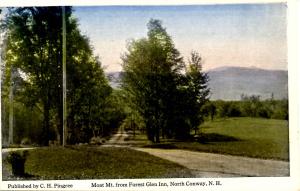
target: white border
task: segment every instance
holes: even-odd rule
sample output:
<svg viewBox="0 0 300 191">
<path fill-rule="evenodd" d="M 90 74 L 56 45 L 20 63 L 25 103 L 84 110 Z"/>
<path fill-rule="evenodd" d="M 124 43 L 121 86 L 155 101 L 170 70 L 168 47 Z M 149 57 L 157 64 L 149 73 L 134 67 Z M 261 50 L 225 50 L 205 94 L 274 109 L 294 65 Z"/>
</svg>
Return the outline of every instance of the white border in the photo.
<svg viewBox="0 0 300 191">
<path fill-rule="evenodd" d="M 288 63 L 289 85 L 289 119 L 290 153 L 290 177 L 274 178 L 218 178 L 178 179 L 175 180 L 190 181 L 211 181 L 218 180 L 222 182 L 222 187 L 169 187 L 165 189 L 158 187 L 128 188 L 123 189 L 117 188 L 104 188 L 101 190 L 225 190 L 232 191 L 265 190 L 280 191 L 285 190 L 289 191 L 300 190 L 300 136 L 300 110 L 299 99 L 300 95 L 299 90 L 300 89 L 299 82 L 300 69 L 299 64 L 298 54 L 300 54 L 299 49 L 300 39 L 297 37 L 300 30 L 299 20 L 300 16 L 300 0 L 294 0 L 283 1 L 277 0 L 256 0 L 252 1 L 230 0 L 214 0 L 212 1 L 206 0 L 142 0 L 86 0 L 28 0 L 0 0 L 0 7 L 29 6 L 52 6 L 71 5 L 78 6 L 107 5 L 180 5 L 221 4 L 244 3 L 273 3 L 288 2 L 288 26 L 287 30 L 288 38 Z M 0 190 L 7 189 L 7 185 L 10 183 L 29 184 L 45 184 L 50 183 L 73 184 L 73 188 L 63 190 L 99 190 L 99 188 L 92 188 L 90 184 L 94 182 L 101 183 L 106 183 L 110 182 L 114 184 L 117 182 L 126 182 L 133 181 L 137 183 L 142 182 L 146 183 L 147 181 L 156 182 L 169 182 L 169 179 L 123 179 L 115 180 L 74 180 L 36 181 L 1 181 L 0 188 Z M 2 172 L 1 174 L 1 180 L 2 180 Z"/>
<path fill-rule="evenodd" d="M 273 3 L 288 2 L 281 0 L 247 0 L 249 1 L 241 0 L 22 0 L 24 1 L 16 0 L 1 0 L 0 5 L 9 6 L 50 6 L 72 5 L 73 6 L 91 6 L 100 5 L 104 6 L 111 5 L 194 5 L 217 4 L 243 4 L 252 3 L 250 4 L 257 3 Z"/>
</svg>

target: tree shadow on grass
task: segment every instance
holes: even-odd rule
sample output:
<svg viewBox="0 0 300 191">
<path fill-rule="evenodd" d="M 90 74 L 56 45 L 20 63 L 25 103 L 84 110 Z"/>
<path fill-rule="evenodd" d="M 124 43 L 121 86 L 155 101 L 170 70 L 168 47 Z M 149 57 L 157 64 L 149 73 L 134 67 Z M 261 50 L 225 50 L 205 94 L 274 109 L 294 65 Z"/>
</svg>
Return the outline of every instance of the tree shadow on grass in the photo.
<svg viewBox="0 0 300 191">
<path fill-rule="evenodd" d="M 195 136 L 195 141 L 196 141 L 203 144 L 207 144 L 211 142 L 231 142 L 240 141 L 242 140 L 235 137 L 226 135 L 225 135 L 214 133 L 203 133 L 199 134 L 196 138 Z"/>
<path fill-rule="evenodd" d="M 225 135 L 214 133 L 202 133 L 200 134 L 195 136 L 185 141 L 181 141 L 175 140 L 158 143 L 155 143 L 142 146 L 142 147 L 146 148 L 150 148 L 169 149 L 177 149 L 181 147 L 179 146 L 178 148 L 177 143 L 188 143 L 197 142 L 203 144 L 211 144 L 219 142 L 233 142 L 242 141 L 242 140 L 232 136 Z"/>
</svg>

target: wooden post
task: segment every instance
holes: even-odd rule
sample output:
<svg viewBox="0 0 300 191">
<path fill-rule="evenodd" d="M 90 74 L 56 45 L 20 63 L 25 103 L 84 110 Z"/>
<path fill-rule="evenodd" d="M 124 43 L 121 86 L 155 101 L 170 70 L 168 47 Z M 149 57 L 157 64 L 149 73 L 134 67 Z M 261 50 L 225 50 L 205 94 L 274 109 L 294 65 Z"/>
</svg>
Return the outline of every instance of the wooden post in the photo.
<svg viewBox="0 0 300 191">
<path fill-rule="evenodd" d="M 13 96 L 14 84 L 13 82 L 14 76 L 13 66 L 11 66 L 11 73 L 10 82 L 9 99 L 9 130 L 8 141 L 9 145 L 13 144 L 13 134 L 14 118 L 14 100 Z"/>
</svg>

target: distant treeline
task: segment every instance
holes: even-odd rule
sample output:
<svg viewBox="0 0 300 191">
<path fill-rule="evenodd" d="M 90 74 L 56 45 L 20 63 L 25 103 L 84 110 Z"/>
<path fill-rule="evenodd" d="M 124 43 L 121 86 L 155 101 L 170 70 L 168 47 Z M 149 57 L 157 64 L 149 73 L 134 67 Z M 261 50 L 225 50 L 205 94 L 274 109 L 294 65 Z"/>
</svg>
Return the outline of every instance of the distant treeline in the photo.
<svg viewBox="0 0 300 191">
<path fill-rule="evenodd" d="M 215 117 L 258 117 L 272 119 L 277 119 L 288 120 L 288 100 L 286 99 L 279 100 L 275 100 L 271 98 L 266 100 L 260 100 L 260 97 L 255 95 L 250 96 L 242 95 L 240 101 L 225 101 L 221 100 L 213 101 L 208 102 L 204 108 L 203 107 L 203 112 L 212 119 Z"/>
</svg>

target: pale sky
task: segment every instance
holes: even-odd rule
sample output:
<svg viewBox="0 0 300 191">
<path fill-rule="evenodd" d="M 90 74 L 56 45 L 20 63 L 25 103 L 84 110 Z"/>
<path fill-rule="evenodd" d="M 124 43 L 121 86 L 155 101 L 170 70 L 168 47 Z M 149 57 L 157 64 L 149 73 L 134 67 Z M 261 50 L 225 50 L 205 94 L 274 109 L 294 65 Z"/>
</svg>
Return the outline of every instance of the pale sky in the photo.
<svg viewBox="0 0 300 191">
<path fill-rule="evenodd" d="M 138 39 L 147 36 L 147 23 L 152 18 L 161 20 L 168 33 L 172 38 L 176 47 L 186 59 L 192 50 L 199 52 L 205 61 L 203 66 L 205 70 L 225 66 L 257 67 L 267 69 L 282 69 L 287 70 L 286 7 L 284 3 L 276 4 L 254 4 L 232 5 L 202 5 L 180 6 L 106 6 L 84 7 L 74 7 L 74 14 L 78 19 L 79 26 L 82 33 L 90 38 L 91 45 L 94 47 L 94 53 L 99 56 L 101 61 L 107 72 L 122 70 L 120 57 L 126 50 L 126 42 L 131 39 Z"/>
</svg>

